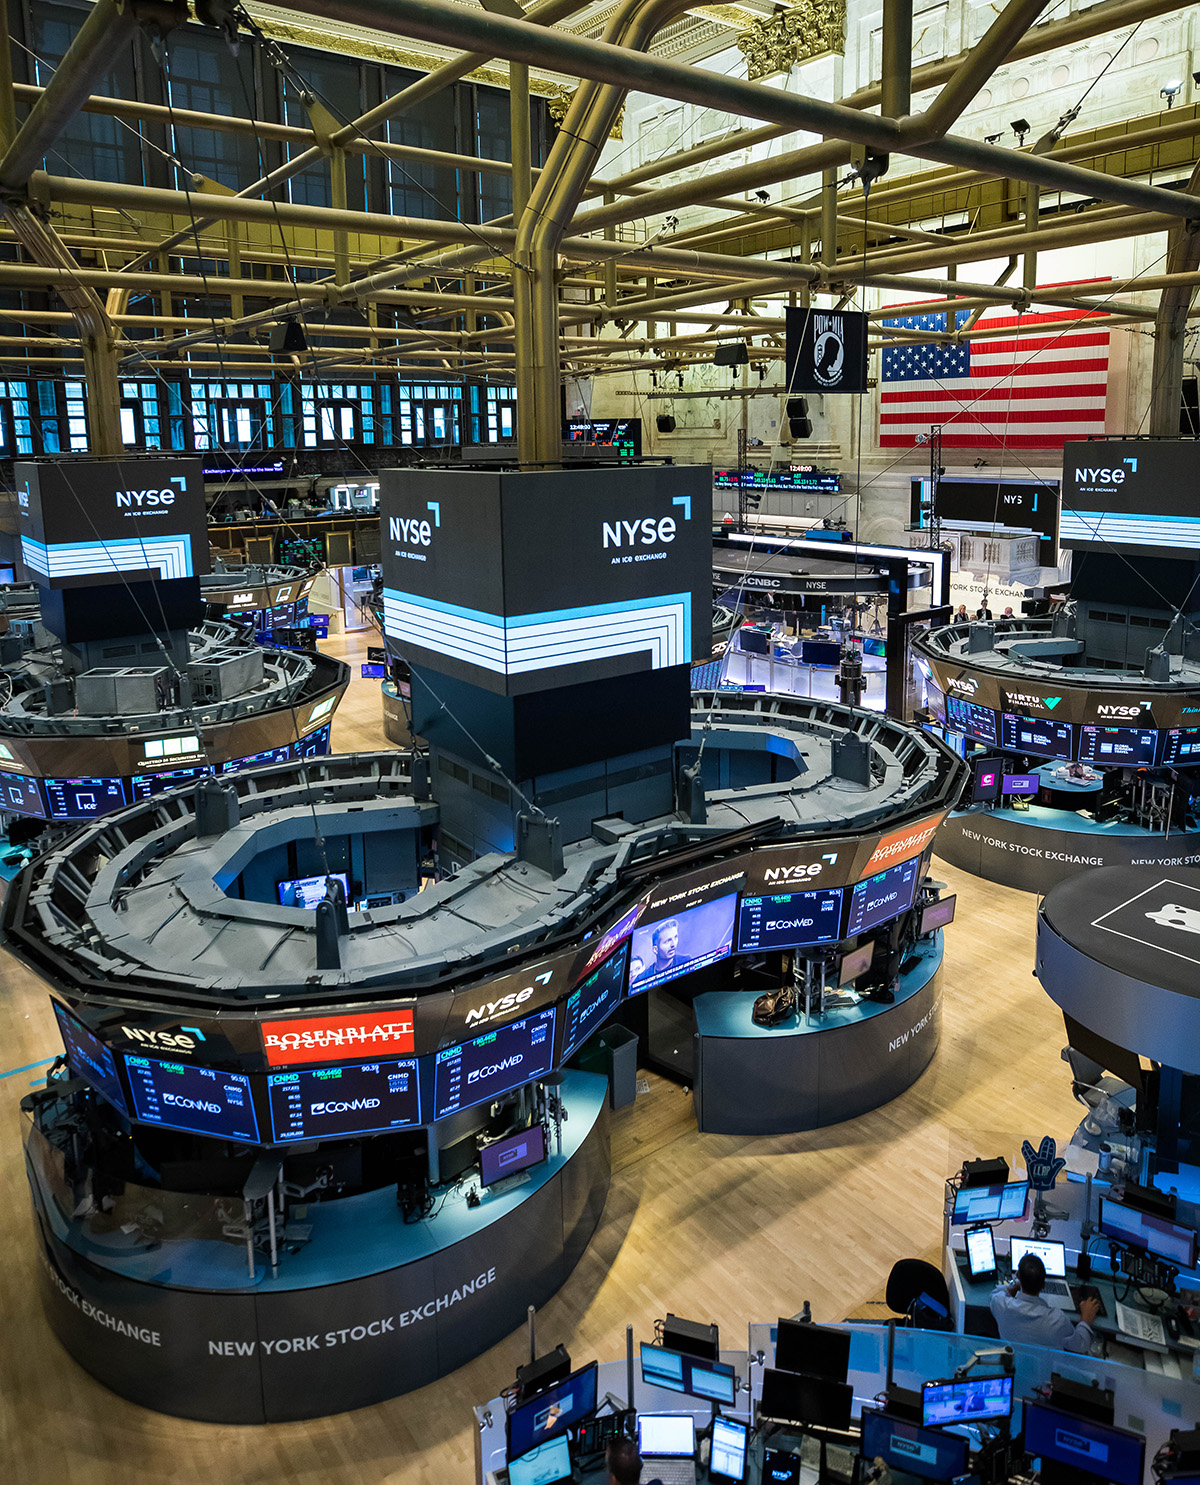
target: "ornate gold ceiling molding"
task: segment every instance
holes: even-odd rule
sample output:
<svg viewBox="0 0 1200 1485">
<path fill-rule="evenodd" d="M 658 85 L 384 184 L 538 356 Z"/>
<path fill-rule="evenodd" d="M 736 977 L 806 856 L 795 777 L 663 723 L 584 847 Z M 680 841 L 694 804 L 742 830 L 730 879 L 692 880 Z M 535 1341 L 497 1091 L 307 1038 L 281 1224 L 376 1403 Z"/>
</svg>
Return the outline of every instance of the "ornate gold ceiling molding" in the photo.
<svg viewBox="0 0 1200 1485">
<path fill-rule="evenodd" d="M 555 85 L 548 97 L 547 109 L 555 128 L 561 127 L 577 91 L 560 85 Z M 622 140 L 625 106 L 623 102 L 608 136 L 612 140 Z"/>
<path fill-rule="evenodd" d="M 846 0 L 804 0 L 793 8 L 752 24 L 735 42 L 747 59 L 748 79 L 752 81 L 788 70 L 794 65 L 828 53 L 844 53 L 845 44 Z"/>
</svg>

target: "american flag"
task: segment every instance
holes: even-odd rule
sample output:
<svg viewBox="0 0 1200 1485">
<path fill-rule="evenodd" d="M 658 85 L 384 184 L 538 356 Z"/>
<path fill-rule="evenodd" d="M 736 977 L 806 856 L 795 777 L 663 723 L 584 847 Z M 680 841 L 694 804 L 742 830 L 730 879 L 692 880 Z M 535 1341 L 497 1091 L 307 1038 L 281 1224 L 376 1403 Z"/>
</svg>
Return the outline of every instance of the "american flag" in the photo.
<svg viewBox="0 0 1200 1485">
<path fill-rule="evenodd" d="M 1013 334 L 952 345 L 910 343 L 883 350 L 880 408 L 882 447 L 911 448 L 917 435 L 941 423 L 944 448 L 1060 448 L 1065 440 L 1105 432 L 1105 403 L 1109 354 L 1109 331 L 1103 327 L 1104 312 L 1065 309 L 1044 313 L 987 312 L 977 324 L 990 328 L 1012 327 Z M 915 304 L 913 312 L 882 320 L 886 327 L 945 334 L 947 312 L 921 313 Z M 956 311 L 956 327 L 963 326 L 971 311 Z"/>
</svg>

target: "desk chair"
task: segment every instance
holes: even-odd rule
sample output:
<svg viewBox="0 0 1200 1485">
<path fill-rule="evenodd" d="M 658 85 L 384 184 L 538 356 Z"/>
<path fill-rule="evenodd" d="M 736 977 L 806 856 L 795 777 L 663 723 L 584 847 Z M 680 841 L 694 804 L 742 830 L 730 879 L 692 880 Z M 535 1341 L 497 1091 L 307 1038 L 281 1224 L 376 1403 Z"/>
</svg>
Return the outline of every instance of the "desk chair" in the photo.
<svg viewBox="0 0 1200 1485">
<path fill-rule="evenodd" d="M 953 1329 L 948 1288 L 945 1278 L 936 1267 L 920 1259 L 910 1258 L 897 1261 L 890 1272 L 885 1293 L 885 1301 L 889 1308 L 905 1317 L 907 1324 L 927 1329 L 948 1331 Z"/>
<path fill-rule="evenodd" d="M 1109 1101 L 1129 1092 L 1131 1085 L 1118 1077 L 1105 1073 L 1103 1066 L 1068 1044 L 1061 1049 L 1061 1059 L 1068 1064 L 1072 1075 L 1072 1093 L 1076 1100 L 1092 1114 L 1096 1114 L 1101 1127 L 1116 1118 L 1115 1111 L 1103 1108 Z"/>
</svg>

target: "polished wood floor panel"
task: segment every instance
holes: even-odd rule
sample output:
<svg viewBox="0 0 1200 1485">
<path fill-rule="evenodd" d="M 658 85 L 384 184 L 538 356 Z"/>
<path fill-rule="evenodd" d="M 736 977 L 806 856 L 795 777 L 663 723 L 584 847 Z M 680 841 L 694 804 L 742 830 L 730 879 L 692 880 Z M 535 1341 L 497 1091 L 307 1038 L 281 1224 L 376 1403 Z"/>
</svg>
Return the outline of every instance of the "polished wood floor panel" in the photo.
<svg viewBox="0 0 1200 1485">
<path fill-rule="evenodd" d="M 946 933 L 942 1045 L 931 1067 L 903 1097 L 866 1117 L 811 1134 L 761 1139 L 698 1135 L 688 1093 L 654 1076 L 632 1108 L 613 1115 L 613 1183 L 600 1229 L 572 1278 L 537 1317 L 539 1350 L 564 1340 L 576 1361 L 623 1355 L 627 1322 L 640 1340 L 666 1311 L 720 1323 L 726 1344 L 743 1344 L 747 1321 L 794 1313 L 809 1298 L 817 1320 L 877 1312 L 891 1264 L 901 1256 L 938 1257 L 944 1180 L 967 1157 L 1015 1154 L 1024 1138 L 1065 1137 L 1078 1120 L 1062 1061 L 1063 1021 L 1033 977 L 1034 898 L 989 885 L 935 861 L 934 874 L 958 894 L 958 919 Z M 11 958 L 0 954 L 0 1090 L 8 1110 L 0 1125 L 0 1485 L 432 1485 L 469 1481 L 473 1468 L 472 1402 L 494 1396 L 525 1357 L 525 1333 L 517 1332 L 450 1378 L 391 1402 L 329 1419 L 256 1428 L 204 1425 L 157 1415 L 115 1397 L 64 1354 L 43 1321 L 35 1285 L 35 1242 L 21 1154 L 18 1102 L 40 1070 L 13 1071 L 54 1055 L 59 1041 L 44 986 Z M 332 637 L 326 648 L 352 663 L 355 675 L 333 725 L 334 747 L 347 750 L 383 747 L 378 682 L 362 681 L 357 670 L 370 634 Z"/>
</svg>

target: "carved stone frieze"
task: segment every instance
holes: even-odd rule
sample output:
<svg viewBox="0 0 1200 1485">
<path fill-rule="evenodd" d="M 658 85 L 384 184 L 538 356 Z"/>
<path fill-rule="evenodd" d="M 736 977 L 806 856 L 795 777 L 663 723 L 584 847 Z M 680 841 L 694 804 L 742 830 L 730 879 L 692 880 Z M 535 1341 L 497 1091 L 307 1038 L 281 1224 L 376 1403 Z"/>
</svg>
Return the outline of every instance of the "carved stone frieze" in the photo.
<svg viewBox="0 0 1200 1485">
<path fill-rule="evenodd" d="M 845 52 L 846 0 L 801 0 L 794 7 L 752 24 L 737 40 L 736 46 L 747 57 L 748 79 L 754 80 L 789 70 L 794 65 L 824 54 Z"/>
</svg>

